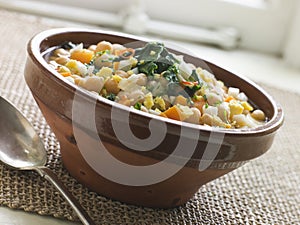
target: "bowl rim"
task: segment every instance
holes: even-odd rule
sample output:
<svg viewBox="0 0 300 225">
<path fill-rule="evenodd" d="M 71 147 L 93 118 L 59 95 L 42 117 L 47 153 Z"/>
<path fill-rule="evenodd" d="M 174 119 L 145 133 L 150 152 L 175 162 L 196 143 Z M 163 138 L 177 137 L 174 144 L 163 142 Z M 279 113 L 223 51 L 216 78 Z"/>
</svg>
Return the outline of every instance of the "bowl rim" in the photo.
<svg viewBox="0 0 300 225">
<path fill-rule="evenodd" d="M 53 36 L 68 33 L 89 33 L 102 34 L 124 38 L 133 39 L 137 41 L 149 42 L 154 40 L 152 39 L 141 37 L 116 31 L 109 31 L 100 29 L 71 27 L 65 27 L 63 28 L 53 28 L 42 31 L 34 35 L 29 41 L 27 45 L 27 51 L 28 55 L 39 68 L 48 72 L 47 74 L 51 74 L 48 77 L 70 91 L 75 91 L 88 100 L 97 101 L 97 103 L 108 104 L 111 108 L 115 105 L 122 110 L 129 111 L 135 118 L 146 117 L 149 119 L 154 119 L 177 126 L 184 126 L 194 130 L 198 130 L 202 132 L 211 132 L 222 133 L 228 135 L 238 135 L 259 136 L 263 134 L 269 134 L 274 132 L 282 126 L 284 119 L 284 113 L 281 105 L 276 102 L 271 95 L 266 92 L 263 88 L 248 78 L 237 74 L 216 64 L 209 61 L 205 60 L 199 56 L 195 56 L 185 53 L 198 59 L 215 66 L 223 70 L 232 74 L 250 85 L 262 93 L 271 104 L 275 113 L 270 120 L 264 124 L 254 128 L 242 129 L 232 129 L 200 125 L 175 120 L 148 113 L 133 109 L 130 107 L 125 106 L 96 95 L 62 78 L 60 74 L 51 67 L 44 58 L 40 48 L 42 42 Z M 176 50 L 173 45 L 170 49 L 184 53 L 182 50 Z M 165 45 L 169 48 L 168 44 Z"/>
</svg>

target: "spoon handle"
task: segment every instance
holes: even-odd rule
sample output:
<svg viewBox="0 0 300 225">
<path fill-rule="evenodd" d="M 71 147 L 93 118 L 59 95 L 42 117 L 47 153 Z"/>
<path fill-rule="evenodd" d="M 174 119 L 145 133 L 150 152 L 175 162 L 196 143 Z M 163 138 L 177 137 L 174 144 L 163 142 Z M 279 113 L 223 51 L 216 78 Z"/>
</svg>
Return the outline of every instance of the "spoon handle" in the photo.
<svg viewBox="0 0 300 225">
<path fill-rule="evenodd" d="M 72 195 L 66 187 L 50 169 L 46 167 L 37 167 L 39 168 L 34 168 L 42 177 L 51 182 L 71 206 L 76 213 L 83 225 L 96 225 L 87 213 L 82 207 L 79 203 L 77 199 Z"/>
</svg>

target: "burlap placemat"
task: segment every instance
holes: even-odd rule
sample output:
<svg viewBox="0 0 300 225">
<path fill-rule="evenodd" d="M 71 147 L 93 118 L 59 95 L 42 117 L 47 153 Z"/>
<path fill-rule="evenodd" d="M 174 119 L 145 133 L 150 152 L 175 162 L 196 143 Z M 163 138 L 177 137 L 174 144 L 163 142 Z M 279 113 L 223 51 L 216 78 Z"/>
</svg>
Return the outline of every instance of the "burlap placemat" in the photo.
<svg viewBox="0 0 300 225">
<path fill-rule="evenodd" d="M 272 147 L 266 154 L 231 173 L 202 187 L 186 205 L 178 208 L 167 210 L 152 209 L 133 206 L 114 201 L 89 191 L 73 179 L 63 167 L 61 160 L 58 142 L 43 118 L 26 85 L 23 76 L 26 54 L 26 45 L 28 41 L 35 33 L 49 28 L 65 26 L 63 22 L 44 19 L 40 17 L 25 15 L 18 13 L 0 10 L 0 26 L 1 30 L 0 41 L 0 94 L 14 103 L 32 123 L 42 139 L 48 152 L 48 165 L 80 201 L 83 206 L 99 224 L 251 224 L 300 224 L 300 151 L 299 144 L 300 122 L 299 118 L 300 96 L 295 94 L 269 87 L 264 86 L 283 106 L 286 116 L 285 124 L 278 133 Z M 77 220 L 71 208 L 50 184 L 34 173 L 11 170 L 0 164 L 0 205 L 46 215 L 50 215 L 64 219 Z"/>
</svg>

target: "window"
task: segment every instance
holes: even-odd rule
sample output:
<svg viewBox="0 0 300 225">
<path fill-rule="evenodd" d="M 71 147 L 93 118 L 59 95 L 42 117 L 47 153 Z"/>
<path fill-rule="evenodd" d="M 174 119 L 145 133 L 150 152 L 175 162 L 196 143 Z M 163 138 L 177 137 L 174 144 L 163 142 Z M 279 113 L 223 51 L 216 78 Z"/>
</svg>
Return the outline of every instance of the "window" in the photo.
<svg viewBox="0 0 300 225">
<path fill-rule="evenodd" d="M 158 19 L 167 20 L 178 23 L 183 23 L 195 26 L 210 27 L 234 27 L 240 32 L 241 38 L 241 46 L 243 47 L 261 51 L 275 53 L 277 54 L 281 52 L 289 29 L 289 24 L 293 13 L 294 1 L 272 0 L 267 1 L 259 0 L 194 0 L 172 1 L 172 4 L 167 5 L 163 5 L 160 0 L 147 1 L 146 7 L 150 17 Z M 251 6 L 249 2 L 255 2 Z M 160 8 L 156 6 L 162 5 Z"/>
<path fill-rule="evenodd" d="M 265 0 L 224 0 L 222 1 L 226 1 L 228 2 L 237 4 L 242 5 L 247 7 L 260 8 L 266 7 L 270 2 L 271 1 Z"/>
<path fill-rule="evenodd" d="M 282 53 L 285 46 L 285 42 L 290 31 L 290 25 L 293 18 L 297 2 L 297 0 L 206 0 L 113 0 L 87 0 L 83 1 L 67 0 L 46 0 L 42 2 L 37 0 L 18 0 L 4 1 L 0 0 L 4 5 L 17 5 L 13 2 L 34 3 L 41 8 L 44 3 L 55 3 L 56 8 L 59 4 L 92 10 L 95 13 L 100 11 L 112 13 L 116 15 L 120 15 L 132 4 L 136 4 L 143 1 L 145 11 L 151 20 L 162 21 L 178 24 L 187 25 L 197 28 L 205 28 L 209 29 L 214 28 L 233 27 L 240 35 L 241 38 L 240 47 L 271 53 L 278 54 Z M 87 21 L 92 16 L 92 12 L 81 15 L 75 13 L 68 15 L 63 8 L 61 14 L 74 19 L 80 16 Z M 59 16 L 59 10 L 56 9 L 54 14 Z M 21 6 L 18 4 L 19 7 L 32 7 L 25 4 Z M 47 7 L 48 14 L 51 14 L 51 8 Z M 111 19 L 108 14 L 107 20 Z M 97 18 L 97 13 L 93 15 Z"/>
</svg>

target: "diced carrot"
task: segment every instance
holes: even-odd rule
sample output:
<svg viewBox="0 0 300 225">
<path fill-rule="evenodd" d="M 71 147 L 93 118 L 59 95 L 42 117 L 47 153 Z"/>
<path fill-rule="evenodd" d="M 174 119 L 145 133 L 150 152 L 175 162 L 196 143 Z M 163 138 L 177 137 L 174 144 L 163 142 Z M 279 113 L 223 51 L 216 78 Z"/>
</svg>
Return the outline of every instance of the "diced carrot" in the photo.
<svg viewBox="0 0 300 225">
<path fill-rule="evenodd" d="M 113 64 L 113 68 L 115 71 L 119 69 L 120 63 L 121 62 L 114 62 Z"/>
<path fill-rule="evenodd" d="M 206 103 L 205 99 L 204 98 L 200 98 L 199 100 L 194 101 L 194 107 L 195 107 L 200 110 L 201 113 L 203 113 L 203 107 Z"/>
<path fill-rule="evenodd" d="M 65 77 L 71 76 L 72 75 L 71 72 L 60 72 L 61 75 Z"/>
<path fill-rule="evenodd" d="M 229 96 L 223 101 L 227 102 L 231 102 L 229 101 L 236 99 L 232 96 Z"/>
<path fill-rule="evenodd" d="M 160 114 L 161 116 L 176 120 L 181 121 L 181 116 L 180 109 L 175 105 L 169 108 L 169 109 L 165 111 Z"/>
<path fill-rule="evenodd" d="M 168 118 L 163 111 L 161 114 L 160 112 L 160 116 L 167 118 Z"/>
<path fill-rule="evenodd" d="M 174 104 L 173 102 L 174 105 L 178 104 L 186 106 L 187 104 L 187 98 L 183 97 L 185 96 L 179 95 L 175 98 Z"/>
<path fill-rule="evenodd" d="M 90 50 L 86 49 L 79 49 L 81 50 L 76 50 L 72 51 L 70 58 L 76 60 L 77 60 L 83 63 L 91 63 L 89 62 L 93 59 L 94 55 L 94 52 Z"/>
<path fill-rule="evenodd" d="M 192 86 L 198 85 L 199 82 L 197 81 L 193 82 L 187 81 L 182 81 L 181 83 L 185 86 L 194 87 Z"/>
</svg>

